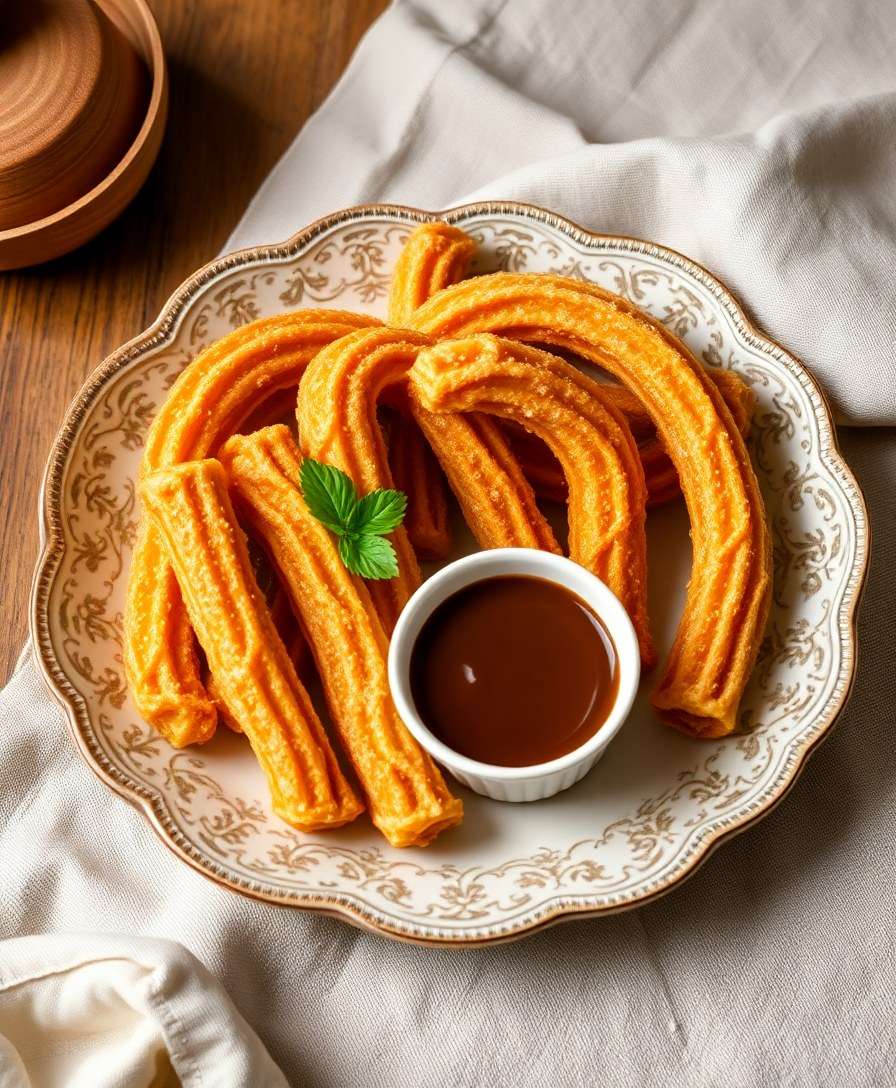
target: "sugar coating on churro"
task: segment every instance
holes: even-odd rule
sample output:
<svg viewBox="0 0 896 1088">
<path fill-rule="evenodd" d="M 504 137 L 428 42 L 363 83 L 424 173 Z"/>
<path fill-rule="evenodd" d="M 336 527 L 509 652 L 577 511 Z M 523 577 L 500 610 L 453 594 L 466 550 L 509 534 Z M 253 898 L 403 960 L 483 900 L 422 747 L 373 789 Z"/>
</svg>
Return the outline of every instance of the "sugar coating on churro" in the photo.
<svg viewBox="0 0 896 1088">
<path fill-rule="evenodd" d="M 245 419 L 279 389 L 297 389 L 306 366 L 320 350 L 350 332 L 379 325 L 375 318 L 347 311 L 305 310 L 264 318 L 241 327 L 206 348 L 183 370 L 169 392 L 149 430 L 141 463 L 141 473 L 189 460 L 196 460 L 215 452 L 216 446 L 236 431 Z"/>
<path fill-rule="evenodd" d="M 601 578 L 625 605 L 637 632 L 645 666 L 656 660 L 647 618 L 646 591 L 645 485 L 637 448 L 625 420 L 602 393 L 603 387 L 563 360 L 549 353 L 491 336 L 480 336 L 442 342 L 422 352 L 410 374 L 411 392 L 427 410 L 438 412 L 482 412 L 512 419 L 547 443 L 562 465 L 569 487 L 569 557 Z"/>
<path fill-rule="evenodd" d="M 214 734 L 217 718 L 215 702 L 202 684 L 193 631 L 182 602 L 178 586 L 157 531 L 145 516 L 141 520 L 128 578 L 124 630 L 124 658 L 129 691 L 141 715 L 176 748 L 204 742 Z"/>
<path fill-rule="evenodd" d="M 585 282 L 554 275 L 496 273 L 450 286 L 422 305 L 409 321 L 413 328 L 437 339 L 488 332 L 569 350 L 608 370 L 632 390 L 644 404 L 677 471 L 691 521 L 693 564 L 684 613 L 653 703 L 662 718 L 681 730 L 700 736 L 722 736 L 736 729 L 738 705 L 757 653 L 768 612 L 771 583 L 771 546 L 761 493 L 741 435 L 719 391 L 684 345 L 662 326 L 622 298 Z"/>
<path fill-rule="evenodd" d="M 681 497 L 677 473 L 642 404 L 622 385 L 604 384 L 603 389 L 614 405 L 621 410 L 639 443 L 639 454 L 644 469 L 648 507 L 661 505 Z M 567 497 L 566 483 L 560 464 L 543 443 L 516 428 L 508 428 L 509 445 L 538 497 L 564 503 Z M 746 439 L 749 433 L 756 400 L 755 393 L 735 372 L 723 370 L 708 370 L 707 374 L 717 385 L 741 434 Z"/>
<path fill-rule="evenodd" d="M 561 550 L 548 522 L 538 507 L 535 494 L 501 430 L 494 421 L 479 413 L 437 414 L 418 404 L 415 408 L 415 415 L 423 433 L 443 468 L 469 528 L 482 548 L 531 547 L 560 554 Z"/>
<path fill-rule="evenodd" d="M 228 495 L 226 473 L 217 461 L 204 459 L 146 475 L 141 485 L 142 498 L 177 576 L 191 622 L 205 653 L 220 697 L 244 731 L 267 778 L 275 812 L 294 827 L 307 831 L 342 825 L 363 810 L 343 774 L 304 687 L 300 683 L 253 576 L 245 537 L 236 522 Z"/>
<path fill-rule="evenodd" d="M 407 373 L 425 339 L 417 334 L 384 328 L 350 334 L 319 353 L 309 366 L 300 384 L 297 412 L 300 447 L 305 456 L 336 466 L 348 474 L 361 494 L 394 486 L 384 437 L 376 415 L 379 396 L 391 385 L 405 383 Z M 369 588 L 384 628 L 390 634 L 401 610 L 421 580 L 420 567 L 403 525 L 390 535 L 398 561 L 399 575 L 387 581 L 371 582 Z"/>
<path fill-rule="evenodd" d="M 396 486 L 408 494 L 408 504 L 405 525 L 411 544 L 420 555 L 430 558 L 446 558 L 450 552 L 452 540 L 444 478 L 417 426 L 409 419 L 402 417 L 396 421 L 389 443 L 389 457 Z M 475 252 L 475 243 L 467 233 L 442 222 L 420 224 L 410 234 L 394 267 L 388 306 L 388 323 L 399 328 L 419 305 L 433 294 L 464 277 Z"/>
<path fill-rule="evenodd" d="M 402 327 L 417 308 L 429 297 L 445 287 L 460 280 L 467 272 L 475 253 L 475 242 L 467 233 L 444 222 L 432 222 L 419 225 L 410 234 L 395 265 L 389 298 L 388 321 L 392 326 Z"/>
<path fill-rule="evenodd" d="M 140 474 L 183 461 L 204 458 L 270 397 L 287 388 L 296 388 L 308 362 L 326 344 L 350 331 L 376 324 L 373 318 L 347 312 L 319 310 L 284 314 L 245 325 L 204 350 L 184 369 L 169 393 L 148 433 Z M 195 641 L 176 583 L 155 530 L 147 523 L 141 525 L 129 572 L 125 616 L 124 657 L 130 692 L 142 716 L 176 747 L 207 740 L 215 731 L 216 705 L 201 683 Z"/>
<path fill-rule="evenodd" d="M 352 334 L 319 354 L 309 368 L 300 386 L 298 406 L 299 441 L 305 455 L 341 467 L 362 492 L 394 486 L 383 436 L 376 417 L 376 403 L 381 393 L 393 383 L 406 383 L 408 371 L 428 339 L 402 330 L 376 329 Z M 558 550 L 553 535 L 495 422 L 480 418 L 447 415 L 427 420 L 425 409 L 414 406 L 414 416 L 444 470 L 474 534 L 484 546 L 531 546 Z M 392 537 L 398 559 L 399 575 L 388 582 L 371 582 L 369 588 L 383 625 L 390 632 L 404 604 L 420 583 L 420 568 L 404 528 L 398 529 Z M 498 457 L 488 455 L 490 450 L 498 451 Z"/>
<path fill-rule="evenodd" d="M 269 601 L 270 616 L 300 680 L 304 681 L 304 674 L 310 662 L 310 655 L 306 641 L 292 608 L 288 594 L 282 585 L 278 585 Z M 234 732 L 243 733 L 242 727 L 228 710 L 214 677 L 210 672 L 202 679 L 208 694 L 214 701 L 219 720 Z"/>
<path fill-rule="evenodd" d="M 436 766 L 409 733 L 397 713 L 390 694 L 386 664 L 388 642 L 364 582 L 352 576 L 341 562 L 332 534 L 309 512 L 299 488 L 300 454 L 287 428 L 280 425 L 227 441 L 220 454 L 242 513 L 268 548 L 300 618 L 319 671 L 332 718 L 366 795 L 372 820 L 394 846 L 425 845 L 441 831 L 461 820 L 462 804 L 450 794 Z"/>
</svg>

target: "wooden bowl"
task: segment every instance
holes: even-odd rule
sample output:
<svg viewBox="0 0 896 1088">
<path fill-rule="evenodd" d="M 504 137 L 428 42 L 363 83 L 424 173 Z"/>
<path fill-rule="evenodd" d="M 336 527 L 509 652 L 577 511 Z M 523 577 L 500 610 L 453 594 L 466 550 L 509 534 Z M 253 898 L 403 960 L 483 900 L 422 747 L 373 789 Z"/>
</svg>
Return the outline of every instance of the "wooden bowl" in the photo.
<svg viewBox="0 0 896 1088">
<path fill-rule="evenodd" d="M 158 153 L 167 113 L 167 75 L 158 28 L 144 0 L 31 0 L 26 4 L 15 4 L 7 9 L 6 44 L 0 58 L 0 270 L 41 263 L 78 247 L 108 225 L 137 193 Z"/>
</svg>

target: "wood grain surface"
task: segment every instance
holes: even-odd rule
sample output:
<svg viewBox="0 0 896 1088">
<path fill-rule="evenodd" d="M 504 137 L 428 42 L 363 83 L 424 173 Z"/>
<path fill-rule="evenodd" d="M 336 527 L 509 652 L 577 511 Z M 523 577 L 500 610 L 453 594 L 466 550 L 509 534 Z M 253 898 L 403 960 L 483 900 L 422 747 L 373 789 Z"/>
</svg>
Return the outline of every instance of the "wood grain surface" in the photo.
<svg viewBox="0 0 896 1088">
<path fill-rule="evenodd" d="M 21 272 L 0 274 L 0 498 L 0 566 L 6 581 L 0 600 L 0 684 L 9 676 L 26 637 L 28 596 L 38 544 L 37 495 L 48 450 L 69 402 L 86 376 L 110 351 L 142 330 L 156 315 L 168 295 L 192 271 L 215 256 L 266 174 L 337 80 L 363 32 L 386 5 L 386 0 L 254 0 L 250 6 L 227 0 L 153 0 L 172 79 L 170 119 L 160 157 L 143 190 L 118 221 L 82 249 L 49 264 Z"/>
</svg>

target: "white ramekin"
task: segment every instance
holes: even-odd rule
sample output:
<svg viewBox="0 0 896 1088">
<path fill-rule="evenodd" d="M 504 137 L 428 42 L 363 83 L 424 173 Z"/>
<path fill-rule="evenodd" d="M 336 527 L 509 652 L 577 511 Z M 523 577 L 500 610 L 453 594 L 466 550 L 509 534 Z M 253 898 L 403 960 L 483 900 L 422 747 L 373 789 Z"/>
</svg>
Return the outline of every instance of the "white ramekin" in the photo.
<svg viewBox="0 0 896 1088">
<path fill-rule="evenodd" d="M 581 566 L 561 556 L 532 549 L 505 548 L 476 552 L 444 567 L 418 589 L 402 611 L 392 636 L 388 661 L 390 688 L 399 714 L 415 738 L 430 755 L 470 789 L 494 799 L 515 802 L 533 801 L 550 797 L 579 781 L 596 763 L 619 730 L 630 711 L 640 680 L 640 657 L 636 634 L 624 607 L 604 583 Z M 597 733 L 575 750 L 555 760 L 532 766 L 510 767 L 488 764 L 467 757 L 446 746 L 431 732 L 417 713 L 410 686 L 410 664 L 412 649 L 427 618 L 446 598 L 472 583 L 500 575 L 527 575 L 547 579 L 577 594 L 600 616 L 615 645 L 619 678 L 617 698 L 606 720 Z"/>
</svg>

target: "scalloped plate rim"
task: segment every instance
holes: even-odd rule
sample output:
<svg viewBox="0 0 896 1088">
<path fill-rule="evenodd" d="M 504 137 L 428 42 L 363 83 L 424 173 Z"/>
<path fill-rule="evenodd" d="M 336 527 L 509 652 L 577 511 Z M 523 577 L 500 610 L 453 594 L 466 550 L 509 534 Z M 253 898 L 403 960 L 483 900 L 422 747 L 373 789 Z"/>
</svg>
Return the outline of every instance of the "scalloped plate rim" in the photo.
<svg viewBox="0 0 896 1088">
<path fill-rule="evenodd" d="M 870 552 L 870 524 L 863 494 L 839 447 L 827 396 L 807 366 L 752 322 L 732 292 L 704 266 L 670 247 L 629 236 L 587 230 L 570 219 L 536 205 L 513 201 L 484 201 L 433 212 L 399 204 L 369 204 L 353 206 L 319 218 L 281 243 L 237 249 L 202 266 L 171 293 L 154 322 L 105 358 L 88 376 L 69 405 L 46 462 L 39 498 L 40 553 L 35 568 L 29 603 L 30 635 L 39 669 L 50 691 L 63 708 L 69 730 L 83 759 L 100 780 L 143 813 L 165 846 L 207 879 L 250 898 L 338 917 L 361 928 L 417 945 L 476 947 L 515 940 L 555 924 L 631 910 L 663 896 L 684 882 L 723 844 L 762 819 L 788 795 L 812 755 L 831 732 L 850 697 L 857 666 L 856 616 L 867 576 Z M 836 619 L 843 635 L 840 675 L 833 689 L 842 686 L 841 694 L 822 716 L 820 732 L 789 748 L 795 760 L 759 811 L 745 811 L 716 830 L 708 828 L 694 846 L 687 867 L 660 886 L 615 904 L 549 903 L 510 924 L 487 923 L 482 934 L 443 931 L 436 936 L 425 926 L 399 924 L 349 896 L 293 892 L 283 895 L 258 890 L 223 877 L 176 842 L 157 807 L 167 808 L 160 794 L 149 796 L 105 770 L 92 756 L 82 732 L 83 697 L 66 677 L 53 652 L 46 609 L 55 575 L 66 550 L 53 488 L 59 488 L 73 441 L 95 395 L 141 351 L 173 329 L 195 291 L 222 274 L 256 262 L 286 260 L 318 236 L 343 223 L 375 217 L 420 222 L 442 219 L 450 222 L 478 215 L 522 217 L 551 226 L 582 245 L 599 240 L 650 253 L 695 275 L 731 317 L 736 328 L 785 367 L 803 384 L 813 405 L 822 441 L 818 454 L 841 484 L 856 532 L 856 553 Z"/>
</svg>

